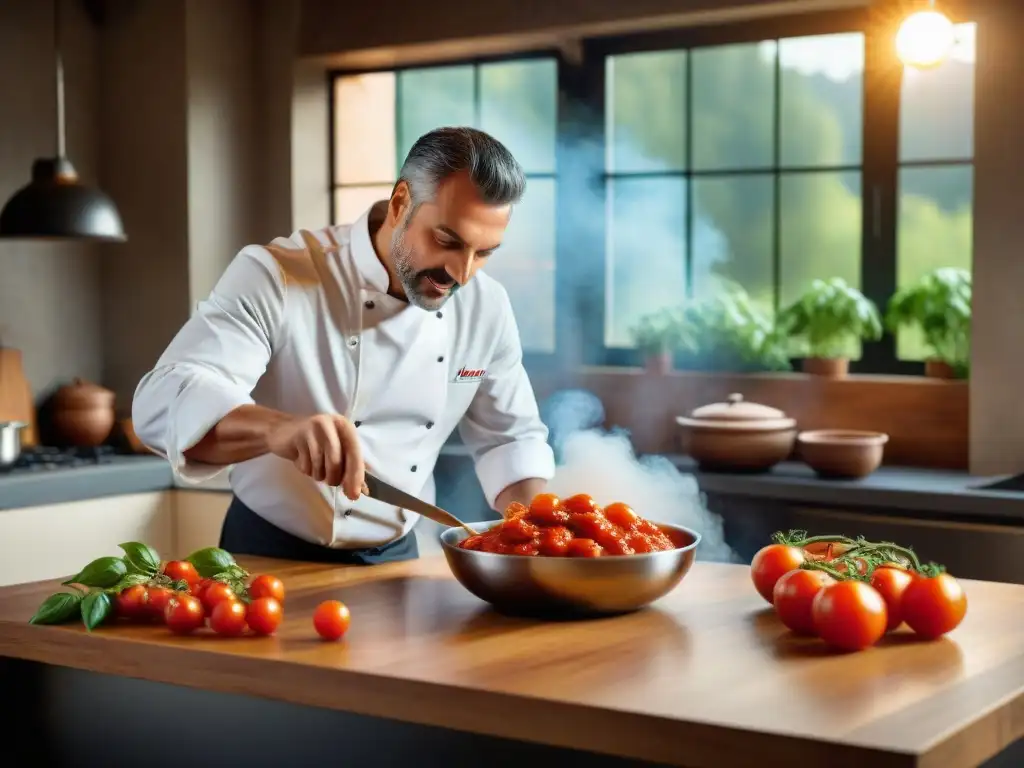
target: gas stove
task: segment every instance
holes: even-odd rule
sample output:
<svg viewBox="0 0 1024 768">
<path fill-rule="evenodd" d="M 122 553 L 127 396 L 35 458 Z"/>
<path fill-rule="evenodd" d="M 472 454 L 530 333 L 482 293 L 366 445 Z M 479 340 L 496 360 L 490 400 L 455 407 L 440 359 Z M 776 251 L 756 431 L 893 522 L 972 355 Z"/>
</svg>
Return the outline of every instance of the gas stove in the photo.
<svg viewBox="0 0 1024 768">
<path fill-rule="evenodd" d="M 17 461 L 7 471 L 34 472 L 41 472 L 82 467 L 110 463 L 116 454 L 114 446 L 105 445 L 97 447 L 82 447 L 62 448 L 42 446 L 23 449 Z"/>
</svg>

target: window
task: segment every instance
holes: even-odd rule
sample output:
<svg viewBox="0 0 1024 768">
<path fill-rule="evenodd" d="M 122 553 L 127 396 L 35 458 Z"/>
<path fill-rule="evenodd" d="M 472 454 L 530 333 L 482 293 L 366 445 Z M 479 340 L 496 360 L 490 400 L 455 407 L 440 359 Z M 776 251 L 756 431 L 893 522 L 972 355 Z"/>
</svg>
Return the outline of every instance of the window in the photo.
<svg viewBox="0 0 1024 768">
<path fill-rule="evenodd" d="M 863 9 L 583 41 L 572 61 L 554 56 L 335 76 L 335 216 L 347 221 L 390 191 L 397 166 L 416 137 L 439 124 L 477 125 L 504 140 L 529 172 L 528 195 L 513 217 L 505 244 L 486 269 L 508 287 L 526 349 L 563 364 L 634 365 L 641 361 L 630 331 L 642 316 L 707 296 L 729 285 L 739 286 L 768 318 L 821 278 L 839 277 L 859 288 L 884 312 L 892 293 L 937 267 L 970 267 L 972 255 L 974 23 L 958 23 L 958 43 L 949 61 L 931 71 L 904 70 L 893 62 L 892 42 Z M 856 372 L 919 373 L 925 349 L 917 334 L 903 332 L 849 349 Z"/>
<path fill-rule="evenodd" d="M 903 287 L 938 267 L 957 267 L 970 270 L 972 257 L 973 154 L 975 23 L 957 24 L 957 41 L 949 59 L 933 70 L 905 70 L 900 95 L 900 113 L 896 273 L 897 287 Z M 900 331 L 896 352 L 901 360 L 922 360 L 926 354 L 919 332 Z"/>
<path fill-rule="evenodd" d="M 606 176 L 608 208 L 608 286 L 606 290 L 605 342 L 608 347 L 630 347 L 629 328 L 644 314 L 712 291 L 723 278 L 739 285 L 770 313 L 796 298 L 815 276 L 838 276 L 859 284 L 861 241 L 861 141 L 864 53 L 863 34 L 849 33 L 608 56 L 606 60 Z"/>
<path fill-rule="evenodd" d="M 522 165 L 528 177 L 526 194 L 515 211 L 501 247 L 483 269 L 502 283 L 509 292 L 526 352 L 552 353 L 555 348 L 555 222 L 557 98 L 557 61 L 552 58 L 533 58 L 336 76 L 334 80 L 334 222 L 351 222 L 374 202 L 390 196 L 401 163 L 417 138 L 436 127 L 467 124 L 487 131 L 505 143 Z"/>
</svg>

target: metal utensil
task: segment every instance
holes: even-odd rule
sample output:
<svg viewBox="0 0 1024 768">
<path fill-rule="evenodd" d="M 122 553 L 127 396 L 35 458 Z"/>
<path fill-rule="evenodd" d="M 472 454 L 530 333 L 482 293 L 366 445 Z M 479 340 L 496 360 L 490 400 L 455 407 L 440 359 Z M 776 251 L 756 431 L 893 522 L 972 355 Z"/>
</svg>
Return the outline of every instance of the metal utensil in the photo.
<svg viewBox="0 0 1024 768">
<path fill-rule="evenodd" d="M 503 612 L 554 618 L 623 613 L 642 608 L 675 588 L 691 568 L 701 536 L 698 532 L 680 526 L 659 523 L 659 527 L 677 544 L 677 549 L 641 554 L 585 558 L 505 555 L 462 549 L 457 544 L 467 536 L 455 527 L 443 531 L 440 537 L 443 552 L 455 578 L 471 593 Z M 503 521 L 478 523 L 481 530 L 487 530 Z"/>
<path fill-rule="evenodd" d="M 28 426 L 26 422 L 14 421 L 0 422 L 0 470 L 7 470 L 16 463 L 21 454 L 22 449 L 21 436 L 21 429 Z"/>
<path fill-rule="evenodd" d="M 367 489 L 366 495 L 385 503 L 394 505 L 419 514 L 435 522 L 448 527 L 462 528 L 470 535 L 476 535 L 476 531 L 468 525 L 443 509 L 427 503 L 367 473 L 365 473 L 365 482 Z"/>
</svg>

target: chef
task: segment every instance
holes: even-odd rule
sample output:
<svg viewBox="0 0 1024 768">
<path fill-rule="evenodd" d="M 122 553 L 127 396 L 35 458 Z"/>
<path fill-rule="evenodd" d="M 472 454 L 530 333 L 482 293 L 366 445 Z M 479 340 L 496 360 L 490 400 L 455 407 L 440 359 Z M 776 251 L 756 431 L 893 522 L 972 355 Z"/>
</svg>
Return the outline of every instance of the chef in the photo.
<svg viewBox="0 0 1024 768">
<path fill-rule="evenodd" d="M 522 359 L 521 341 L 506 290 L 480 270 L 498 252 L 514 207 L 526 189 L 523 171 L 506 147 L 486 133 L 467 128 L 440 128 L 421 137 L 409 151 L 389 200 L 376 202 L 353 223 L 275 239 L 269 246 L 247 246 L 234 257 L 212 292 L 174 338 L 153 369 L 140 382 L 133 401 L 133 423 L 140 440 L 167 459 L 180 479 L 198 484 L 229 468 L 233 496 L 223 526 L 219 545 L 234 553 L 312 561 L 365 564 L 417 557 L 414 527 L 419 516 L 363 496 L 364 470 L 428 502 L 434 499 L 432 472 L 440 450 L 456 426 L 470 450 L 488 503 L 496 510 L 533 498 L 554 474 L 554 459 Z"/>
</svg>

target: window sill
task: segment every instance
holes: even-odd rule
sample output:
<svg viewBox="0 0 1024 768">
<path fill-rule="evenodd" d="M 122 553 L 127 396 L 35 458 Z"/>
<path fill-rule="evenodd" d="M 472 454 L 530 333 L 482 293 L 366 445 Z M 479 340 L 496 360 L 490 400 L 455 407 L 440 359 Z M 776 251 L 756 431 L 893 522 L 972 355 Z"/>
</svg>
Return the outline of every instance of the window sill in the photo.
<svg viewBox="0 0 1024 768">
<path fill-rule="evenodd" d="M 829 379 L 797 372 L 773 373 L 720 373 L 673 371 L 663 375 L 647 373 L 640 368 L 585 367 L 559 372 L 531 371 L 531 378 L 539 400 L 562 388 L 581 388 L 593 392 L 604 403 L 607 424 L 628 428 L 637 452 L 670 453 L 678 451 L 678 429 L 675 418 L 705 404 L 724 401 L 731 392 L 741 393 L 746 400 L 776 407 L 797 420 L 799 429 L 861 429 L 885 432 L 890 438 L 885 450 L 884 464 L 963 470 L 968 466 L 969 381 L 932 379 L 921 376 L 851 374 L 845 379 Z"/>
</svg>

